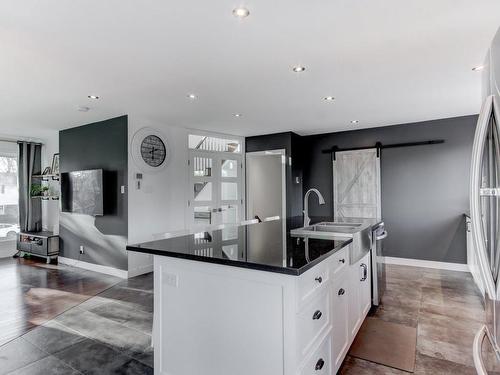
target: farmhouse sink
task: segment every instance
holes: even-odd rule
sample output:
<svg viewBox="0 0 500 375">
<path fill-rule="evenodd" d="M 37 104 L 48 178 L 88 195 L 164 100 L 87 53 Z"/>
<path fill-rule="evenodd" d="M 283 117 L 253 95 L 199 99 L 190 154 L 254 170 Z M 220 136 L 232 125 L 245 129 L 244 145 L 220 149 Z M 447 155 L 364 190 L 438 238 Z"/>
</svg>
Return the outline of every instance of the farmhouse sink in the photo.
<svg viewBox="0 0 500 375">
<path fill-rule="evenodd" d="M 350 263 L 353 264 L 362 258 L 371 248 L 372 237 L 371 226 L 361 223 L 349 223 L 327 222 L 323 222 L 291 230 L 290 234 L 294 237 L 325 238 L 326 239 L 336 237 L 346 237 L 353 238 L 353 244 L 350 256 Z"/>
</svg>

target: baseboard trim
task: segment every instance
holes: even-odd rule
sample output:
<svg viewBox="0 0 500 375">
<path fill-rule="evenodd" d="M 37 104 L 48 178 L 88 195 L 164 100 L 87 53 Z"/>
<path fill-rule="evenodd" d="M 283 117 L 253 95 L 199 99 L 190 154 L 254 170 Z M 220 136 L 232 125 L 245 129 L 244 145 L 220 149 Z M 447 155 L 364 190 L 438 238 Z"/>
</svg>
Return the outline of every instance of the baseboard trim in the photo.
<svg viewBox="0 0 500 375">
<path fill-rule="evenodd" d="M 426 268 L 446 270 L 466 272 L 470 272 L 469 268 L 467 264 L 454 263 L 433 261 L 413 259 L 406 258 L 390 257 L 383 257 L 384 264 L 390 264 L 401 265 Z"/>
<path fill-rule="evenodd" d="M 149 264 L 151 265 L 148 265 L 136 268 L 128 271 L 128 277 L 130 278 L 148 273 L 153 272 L 154 268 L 153 264 Z"/>
<path fill-rule="evenodd" d="M 117 269 L 112 267 L 95 264 L 78 260 L 63 257 L 59 256 L 58 261 L 59 263 L 67 265 L 84 269 L 101 273 L 121 278 L 126 279 L 129 277 L 129 272 L 124 270 Z"/>
</svg>

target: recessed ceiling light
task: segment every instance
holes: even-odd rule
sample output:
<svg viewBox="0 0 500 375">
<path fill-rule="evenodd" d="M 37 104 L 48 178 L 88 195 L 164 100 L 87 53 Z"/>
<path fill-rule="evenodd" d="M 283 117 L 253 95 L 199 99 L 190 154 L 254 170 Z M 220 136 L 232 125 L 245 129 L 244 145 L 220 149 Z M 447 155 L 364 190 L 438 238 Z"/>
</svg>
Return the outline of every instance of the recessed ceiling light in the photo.
<svg viewBox="0 0 500 375">
<path fill-rule="evenodd" d="M 472 70 L 475 71 L 480 71 L 484 69 L 484 65 L 480 65 L 480 66 L 473 67 Z"/>
<path fill-rule="evenodd" d="M 233 11 L 233 15 L 236 17 L 240 18 L 240 19 L 248 17 L 250 13 L 248 9 L 241 7 L 237 8 L 236 7 Z"/>
<path fill-rule="evenodd" d="M 187 97 L 192 100 L 193 100 L 197 99 L 197 95 L 193 94 L 188 94 Z"/>
<path fill-rule="evenodd" d="M 325 99 L 323 100 L 328 101 L 333 101 L 335 98 L 332 96 L 327 96 L 323 98 Z"/>
<path fill-rule="evenodd" d="M 351 124 L 358 124 L 359 122 L 359 120 L 351 120 Z"/>
<path fill-rule="evenodd" d="M 234 117 L 238 117 L 236 118 L 242 117 L 242 114 L 238 113 L 234 114 Z"/>
<path fill-rule="evenodd" d="M 91 99 L 99 99 L 99 96 L 95 95 L 88 95 L 88 98 Z"/>
<path fill-rule="evenodd" d="M 301 72 L 305 71 L 307 69 L 303 66 L 299 65 L 298 66 L 294 66 L 292 69 L 293 71 L 298 73 Z"/>
</svg>

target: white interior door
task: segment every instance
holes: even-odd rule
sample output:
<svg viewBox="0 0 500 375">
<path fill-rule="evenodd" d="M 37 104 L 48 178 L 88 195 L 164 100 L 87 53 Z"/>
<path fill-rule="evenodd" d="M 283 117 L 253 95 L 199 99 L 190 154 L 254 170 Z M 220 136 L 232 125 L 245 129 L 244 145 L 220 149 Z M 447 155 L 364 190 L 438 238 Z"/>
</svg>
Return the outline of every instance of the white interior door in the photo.
<svg viewBox="0 0 500 375">
<path fill-rule="evenodd" d="M 243 167 L 241 154 L 196 150 L 190 150 L 189 168 L 190 180 L 189 186 L 190 196 L 188 206 L 191 228 L 201 226 L 238 223 L 241 221 L 243 202 L 242 181 Z"/>
<path fill-rule="evenodd" d="M 380 159 L 377 155 L 377 149 L 365 149 L 363 150 L 357 150 L 336 152 L 333 162 L 333 187 L 334 217 L 371 218 L 381 219 L 381 214 Z"/>
</svg>

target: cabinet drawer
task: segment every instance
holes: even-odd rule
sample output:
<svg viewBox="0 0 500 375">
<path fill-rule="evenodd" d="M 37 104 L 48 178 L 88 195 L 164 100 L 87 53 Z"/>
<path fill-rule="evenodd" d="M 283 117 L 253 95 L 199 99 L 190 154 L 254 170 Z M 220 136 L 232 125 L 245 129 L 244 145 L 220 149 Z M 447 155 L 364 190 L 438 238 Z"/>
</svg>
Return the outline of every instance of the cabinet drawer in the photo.
<svg viewBox="0 0 500 375">
<path fill-rule="evenodd" d="M 331 296 L 329 290 L 325 289 L 315 298 L 309 303 L 303 307 L 297 317 L 297 329 L 299 356 L 300 358 L 304 358 L 311 349 L 317 344 L 317 340 L 330 328 L 331 322 L 330 306 Z"/>
<path fill-rule="evenodd" d="M 31 246 L 31 251 L 29 251 L 33 254 L 46 256 L 47 254 L 47 247 L 42 243 L 41 245 L 34 243 L 32 243 Z"/>
<path fill-rule="evenodd" d="M 31 250 L 31 244 L 27 242 L 24 242 L 18 241 L 17 246 L 17 250 L 21 251 L 30 252 Z"/>
<path fill-rule="evenodd" d="M 329 265 L 326 261 L 320 263 L 300 276 L 297 281 L 298 303 L 298 310 L 303 306 L 314 298 L 323 290 L 327 289 L 329 282 L 330 278 L 330 274 Z"/>
<path fill-rule="evenodd" d="M 329 333 L 316 351 L 308 358 L 303 366 L 300 371 L 300 375 L 333 375 L 332 368 L 331 358 L 332 348 L 332 337 Z"/>
<path fill-rule="evenodd" d="M 349 245 L 340 250 L 331 257 L 332 259 L 330 263 L 331 265 L 332 278 L 339 274 L 345 269 L 349 266 L 349 252 L 351 245 Z"/>
</svg>

